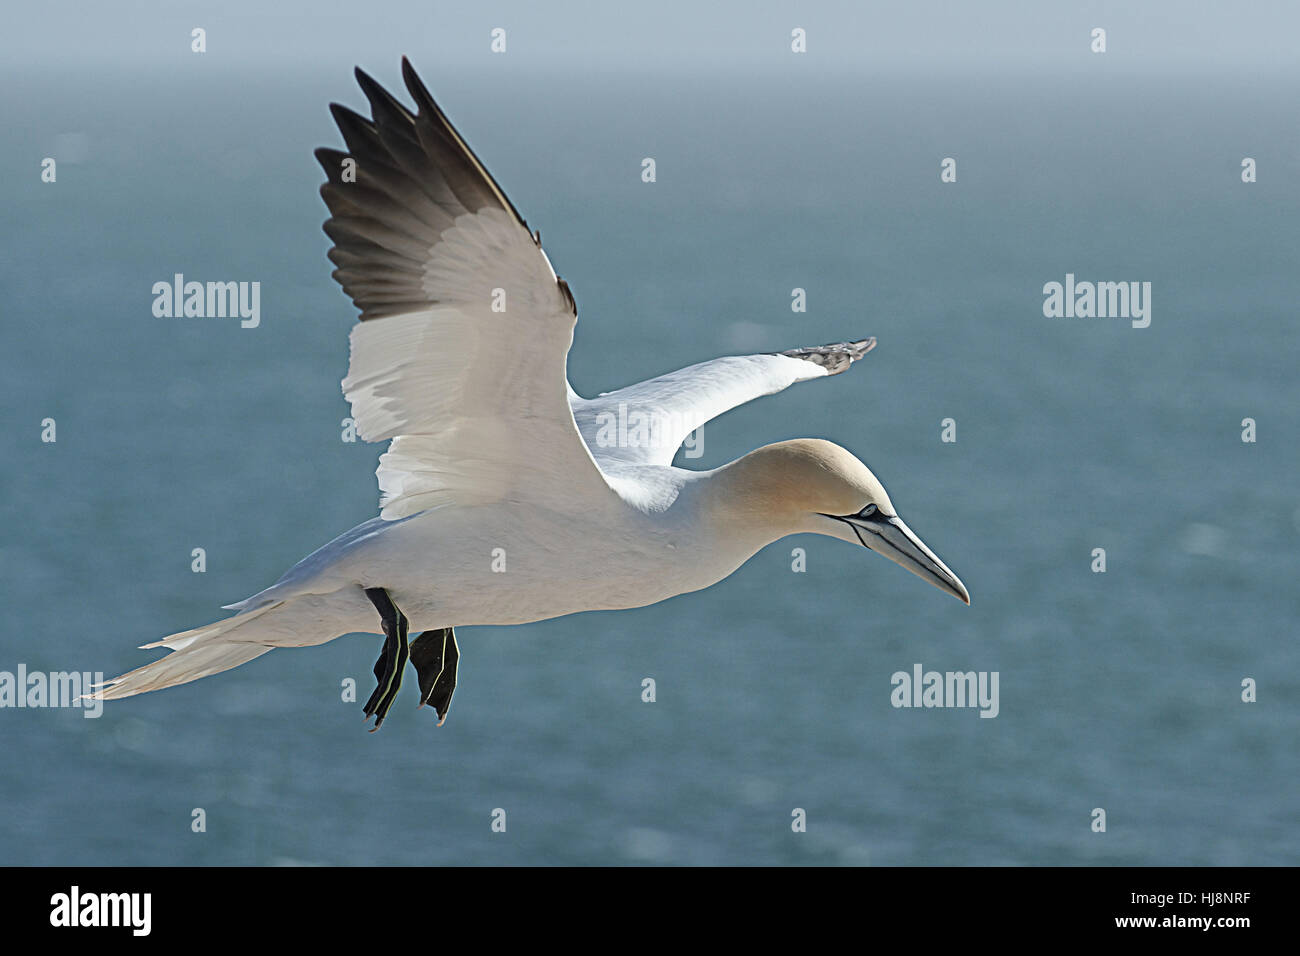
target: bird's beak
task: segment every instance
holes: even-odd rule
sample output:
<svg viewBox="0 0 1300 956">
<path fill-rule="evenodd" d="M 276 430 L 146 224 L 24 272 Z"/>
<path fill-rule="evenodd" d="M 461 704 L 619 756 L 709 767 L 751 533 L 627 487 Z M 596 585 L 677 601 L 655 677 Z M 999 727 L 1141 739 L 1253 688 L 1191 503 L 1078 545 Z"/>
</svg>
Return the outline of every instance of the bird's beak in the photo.
<svg viewBox="0 0 1300 956">
<path fill-rule="evenodd" d="M 863 545 L 905 568 L 935 586 L 970 605 L 970 596 L 962 582 L 933 551 L 924 544 L 898 516 L 886 516 L 877 510 L 869 516 L 859 515 L 844 516 L 839 519 L 850 525 Z"/>
</svg>

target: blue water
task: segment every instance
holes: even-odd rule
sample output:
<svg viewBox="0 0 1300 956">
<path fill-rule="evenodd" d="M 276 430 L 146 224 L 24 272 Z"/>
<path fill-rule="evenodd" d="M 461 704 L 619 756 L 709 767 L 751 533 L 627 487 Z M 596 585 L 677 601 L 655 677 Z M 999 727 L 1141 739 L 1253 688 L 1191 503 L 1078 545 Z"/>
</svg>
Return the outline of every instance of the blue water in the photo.
<svg viewBox="0 0 1300 956">
<path fill-rule="evenodd" d="M 73 709 L 0 710 L 0 864 L 777 864 L 1294 864 L 1300 854 L 1296 549 L 1300 539 L 1297 358 L 1297 77 L 1288 75 L 842 75 L 446 73 L 421 63 L 431 88 L 535 228 L 580 302 L 570 381 L 587 395 L 720 354 L 781 349 L 874 334 L 881 344 L 861 367 L 737 410 L 704 429 L 705 468 L 768 442 L 808 434 L 836 439 L 871 464 L 907 520 L 968 584 L 970 609 L 864 550 L 819 537 L 779 541 L 719 586 L 642 610 L 588 614 L 517 628 L 464 628 L 456 705 L 440 730 L 408 686 L 380 734 L 365 734 L 358 705 L 339 699 L 345 676 L 368 695 L 379 638 L 352 636 L 312 650 L 283 650 L 199 683 L 107 705 L 96 721 Z M 134 646 L 216 618 L 324 541 L 375 513 L 375 447 L 339 441 L 350 304 L 330 279 L 313 147 L 337 142 L 325 104 L 363 104 L 342 61 L 304 72 L 108 72 L 94 79 L 14 75 L 5 83 L 0 278 L 3 295 L 3 669 L 122 671 L 152 659 Z M 151 285 L 178 272 L 198 280 L 260 280 L 262 322 L 153 318 Z M 1066 276 L 1152 282 L 1152 323 L 1043 317 L 1042 285 Z M 998 671 L 1001 713 L 891 707 L 891 674 L 920 662 L 928 669 Z M 57 184 L 39 182 L 39 161 L 60 154 Z M 939 183 L 941 158 L 957 158 L 958 183 Z M 1259 182 L 1240 183 L 1241 157 L 1258 160 Z M 807 549 L 807 573 L 791 573 L 791 548 Z M 807 289 L 808 313 L 790 311 L 792 288 Z M 644 156 L 657 159 L 657 183 L 640 182 Z M 1242 679 L 1258 681 L 1258 702 L 1241 702 Z M 39 441 L 45 417 L 57 420 L 57 443 Z M 1257 420 L 1258 442 L 1241 442 L 1244 417 Z M 657 702 L 641 702 L 642 678 L 656 679 Z M 1107 573 L 1089 570 L 1096 547 L 1107 549 Z M 791 832 L 792 809 L 807 811 L 807 833 Z M 190 571 L 194 547 L 206 549 L 207 572 Z M 952 417 L 958 441 L 940 441 L 940 420 Z M 491 832 L 493 809 L 506 810 L 507 832 Z M 1089 828 L 1096 807 L 1107 810 L 1107 832 Z M 193 809 L 206 811 L 206 833 L 191 832 Z M 397 63 L 368 64 L 391 85 Z"/>
</svg>

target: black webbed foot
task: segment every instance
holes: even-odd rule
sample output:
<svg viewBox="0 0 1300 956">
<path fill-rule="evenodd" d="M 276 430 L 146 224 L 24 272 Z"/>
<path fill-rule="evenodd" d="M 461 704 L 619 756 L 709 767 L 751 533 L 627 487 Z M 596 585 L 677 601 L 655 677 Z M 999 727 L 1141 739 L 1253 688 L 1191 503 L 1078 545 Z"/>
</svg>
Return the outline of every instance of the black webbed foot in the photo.
<svg viewBox="0 0 1300 956">
<path fill-rule="evenodd" d="M 365 719 L 376 716 L 376 722 L 372 732 L 380 728 L 400 689 L 403 670 L 411 654 L 411 649 L 408 643 L 408 621 L 382 588 L 371 588 L 364 591 L 379 612 L 386 639 L 382 652 L 373 669 L 377 679 L 377 686 L 363 709 Z"/>
<path fill-rule="evenodd" d="M 439 718 L 438 727 L 445 721 L 456 685 L 459 653 L 453 627 L 424 631 L 411 643 L 409 654 L 411 663 L 415 665 L 419 677 L 421 705 L 433 704 Z"/>
</svg>

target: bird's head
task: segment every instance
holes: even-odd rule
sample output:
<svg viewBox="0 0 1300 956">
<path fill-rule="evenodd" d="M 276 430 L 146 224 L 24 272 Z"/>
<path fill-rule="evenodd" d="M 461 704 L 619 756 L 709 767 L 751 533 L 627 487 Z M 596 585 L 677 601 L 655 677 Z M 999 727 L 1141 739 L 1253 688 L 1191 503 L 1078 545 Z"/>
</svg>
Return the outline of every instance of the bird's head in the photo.
<svg viewBox="0 0 1300 956">
<path fill-rule="evenodd" d="M 726 467 L 733 489 L 732 508 L 747 512 L 749 518 L 780 529 L 783 533 L 812 532 L 834 537 L 871 549 L 969 605 L 971 598 L 959 578 L 915 535 L 899 517 L 883 485 L 863 462 L 835 443 L 818 439 L 798 439 L 764 446 Z"/>
</svg>

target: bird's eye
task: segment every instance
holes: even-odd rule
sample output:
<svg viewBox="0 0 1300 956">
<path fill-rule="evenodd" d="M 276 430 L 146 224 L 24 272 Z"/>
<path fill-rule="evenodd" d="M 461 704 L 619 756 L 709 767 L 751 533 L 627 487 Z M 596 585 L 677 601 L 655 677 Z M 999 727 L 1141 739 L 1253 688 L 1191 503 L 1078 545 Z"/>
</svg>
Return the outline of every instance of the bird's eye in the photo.
<svg viewBox="0 0 1300 956">
<path fill-rule="evenodd" d="M 878 509 L 876 504 L 870 503 L 865 506 L 859 514 L 862 517 L 870 517 L 875 514 Z"/>
</svg>

